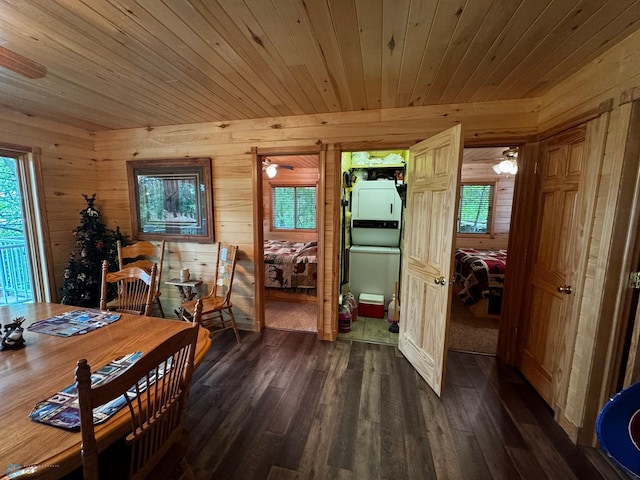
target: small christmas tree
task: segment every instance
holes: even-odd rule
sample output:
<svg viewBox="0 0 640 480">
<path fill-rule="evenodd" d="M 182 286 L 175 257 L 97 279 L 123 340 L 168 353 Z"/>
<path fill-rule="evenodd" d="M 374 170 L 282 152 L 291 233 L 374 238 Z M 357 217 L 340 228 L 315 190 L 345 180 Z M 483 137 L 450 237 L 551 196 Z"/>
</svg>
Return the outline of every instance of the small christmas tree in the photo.
<svg viewBox="0 0 640 480">
<path fill-rule="evenodd" d="M 125 238 L 117 226 L 115 231 L 106 228 L 105 224 L 101 222 L 101 214 L 95 207 L 95 193 L 90 197 L 84 194 L 83 195 L 88 206 L 81 211 L 81 223 L 73 232 L 78 252 L 71 252 L 68 265 L 64 273 L 64 279 L 61 294 L 61 303 L 71 305 L 86 307 L 98 307 L 100 302 L 101 274 L 102 263 L 105 259 L 109 261 L 109 271 L 118 270 L 117 244 L 118 239 L 124 244 L 126 244 Z"/>
</svg>

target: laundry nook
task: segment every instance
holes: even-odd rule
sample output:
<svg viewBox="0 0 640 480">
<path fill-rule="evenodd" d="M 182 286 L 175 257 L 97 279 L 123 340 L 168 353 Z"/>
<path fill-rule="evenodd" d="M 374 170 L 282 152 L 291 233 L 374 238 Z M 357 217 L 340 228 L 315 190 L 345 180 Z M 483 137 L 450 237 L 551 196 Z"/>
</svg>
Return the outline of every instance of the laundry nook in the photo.
<svg viewBox="0 0 640 480">
<path fill-rule="evenodd" d="M 401 260 L 401 251 L 405 185 L 404 178 L 408 152 L 403 151 L 343 152 L 343 209 L 342 238 L 343 242 L 341 282 L 342 290 L 351 292 L 359 304 L 359 318 L 382 319 L 398 288 Z M 386 336 L 388 326 L 386 321 L 380 322 L 380 328 Z"/>
</svg>

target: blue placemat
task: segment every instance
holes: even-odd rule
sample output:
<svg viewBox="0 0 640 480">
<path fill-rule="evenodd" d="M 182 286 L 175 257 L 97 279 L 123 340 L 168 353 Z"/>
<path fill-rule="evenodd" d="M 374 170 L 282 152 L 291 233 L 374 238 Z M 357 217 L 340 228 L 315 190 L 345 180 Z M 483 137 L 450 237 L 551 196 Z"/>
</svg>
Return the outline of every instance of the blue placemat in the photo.
<svg viewBox="0 0 640 480">
<path fill-rule="evenodd" d="M 80 430 L 79 408 L 76 384 L 74 383 L 47 399 L 38 403 L 30 413 L 30 418 L 34 421 L 61 428 L 72 430 Z M 133 364 L 142 356 L 142 352 L 138 351 L 123 356 L 116 359 L 92 373 L 91 380 L 93 386 L 108 382 L 122 373 Z M 94 424 L 99 424 L 104 422 L 119 410 L 126 405 L 126 400 L 121 396 L 108 403 L 94 409 L 93 413 L 94 419 Z M 130 398 L 134 398 L 136 394 L 128 392 Z"/>
<path fill-rule="evenodd" d="M 84 309 L 70 311 L 36 322 L 30 325 L 26 330 L 30 331 L 52 335 L 67 337 L 84 334 L 116 321 L 120 318 L 120 314 L 89 309 Z"/>
</svg>

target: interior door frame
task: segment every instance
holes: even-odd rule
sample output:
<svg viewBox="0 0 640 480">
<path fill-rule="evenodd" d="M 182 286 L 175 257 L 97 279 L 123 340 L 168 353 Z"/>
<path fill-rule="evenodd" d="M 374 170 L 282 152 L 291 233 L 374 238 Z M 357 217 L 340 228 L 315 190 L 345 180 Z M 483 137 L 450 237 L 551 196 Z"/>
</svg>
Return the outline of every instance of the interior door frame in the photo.
<svg viewBox="0 0 640 480">
<path fill-rule="evenodd" d="M 327 148 L 325 144 L 308 147 L 268 147 L 264 148 L 252 147 L 251 151 L 253 170 L 253 185 L 254 263 L 255 309 L 255 331 L 261 331 L 265 328 L 264 261 L 264 236 L 263 219 L 264 215 L 262 177 L 262 159 L 267 156 L 273 157 L 291 155 L 318 155 L 318 180 L 316 196 L 317 207 L 316 218 L 318 240 L 316 301 L 317 327 L 317 339 L 324 339 L 324 275 L 325 257 L 324 253 L 325 219 L 326 160 Z"/>
</svg>

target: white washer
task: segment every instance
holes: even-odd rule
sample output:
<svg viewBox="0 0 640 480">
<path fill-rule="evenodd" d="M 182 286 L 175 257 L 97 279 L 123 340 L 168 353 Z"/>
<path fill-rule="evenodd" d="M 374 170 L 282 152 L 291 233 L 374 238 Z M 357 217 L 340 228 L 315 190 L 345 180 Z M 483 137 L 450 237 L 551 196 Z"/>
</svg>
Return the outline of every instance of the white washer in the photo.
<svg viewBox="0 0 640 480">
<path fill-rule="evenodd" d="M 396 247 L 366 246 L 351 246 L 349 253 L 349 288 L 357 299 L 361 293 L 384 295 L 385 299 L 385 307 L 390 302 L 395 291 L 395 283 L 399 281 L 400 259 L 400 249 Z"/>
</svg>

